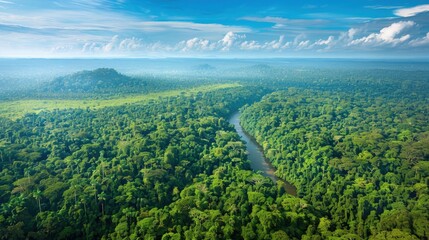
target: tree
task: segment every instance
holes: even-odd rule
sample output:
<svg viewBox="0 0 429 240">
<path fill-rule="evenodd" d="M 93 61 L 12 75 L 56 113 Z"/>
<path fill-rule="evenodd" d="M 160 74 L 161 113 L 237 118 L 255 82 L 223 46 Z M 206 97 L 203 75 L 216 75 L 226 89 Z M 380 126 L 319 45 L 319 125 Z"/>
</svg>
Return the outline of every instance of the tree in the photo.
<svg viewBox="0 0 429 240">
<path fill-rule="evenodd" d="M 42 190 L 41 192 L 38 188 L 36 191 L 34 191 L 32 195 L 33 195 L 33 196 L 36 200 L 38 204 L 39 213 L 42 212 L 41 204 Z"/>
</svg>

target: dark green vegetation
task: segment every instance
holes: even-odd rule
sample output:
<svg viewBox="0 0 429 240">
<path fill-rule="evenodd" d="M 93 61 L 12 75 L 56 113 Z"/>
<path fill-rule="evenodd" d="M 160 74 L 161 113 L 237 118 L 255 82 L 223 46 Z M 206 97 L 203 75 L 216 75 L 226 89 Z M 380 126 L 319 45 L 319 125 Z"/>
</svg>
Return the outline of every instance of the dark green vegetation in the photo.
<svg viewBox="0 0 429 240">
<path fill-rule="evenodd" d="M 398 238 L 403 239 L 429 239 L 429 193 L 428 189 L 429 177 L 429 103 L 428 93 L 414 92 L 414 86 L 404 85 L 400 88 L 388 93 L 383 87 L 370 89 L 354 88 L 355 92 L 321 91 L 298 89 L 276 92 L 264 97 L 262 101 L 246 108 L 241 116 L 243 127 L 254 136 L 263 147 L 267 157 L 278 170 L 279 176 L 292 182 L 297 186 L 299 195 L 316 209 L 320 210 L 324 217 L 319 220 L 318 229 L 323 237 L 328 238 L 334 236 L 338 237 L 386 239 Z M 413 83 L 429 90 L 428 82 L 420 81 Z"/>
<path fill-rule="evenodd" d="M 25 109 L 12 119 L 0 117 L 0 239 L 276 239 L 427 239 L 429 234 L 429 119 L 428 72 L 323 70 L 311 69 L 275 69 L 268 65 L 257 65 L 240 72 L 226 73 L 221 80 L 213 76 L 195 77 L 190 81 L 175 79 L 158 81 L 124 76 L 109 68 L 66 76 L 46 85 L 46 92 L 37 92 L 23 100 L 0 103 L 8 114 L 16 105 Z M 299 197 L 286 195 L 282 186 L 251 171 L 245 152 L 245 146 L 228 121 L 230 114 L 243 106 L 242 125 L 263 147 L 266 156 L 277 168 L 279 177 L 296 184 Z M 43 95 L 47 98 L 39 100 L 53 107 L 41 112 L 22 115 L 31 105 L 33 97 Z M 212 68 L 201 65 L 202 72 L 216 72 Z M 87 86 L 78 81 L 92 81 Z M 24 96 L 19 94 L 8 99 Z"/>
<path fill-rule="evenodd" d="M 134 91 L 139 92 L 143 91 L 145 87 L 148 83 L 138 79 L 126 76 L 117 72 L 116 70 L 108 68 L 101 68 L 91 71 L 82 71 L 70 75 L 59 77 L 50 82 L 47 83 L 42 86 L 42 91 L 68 93 L 111 93 L 126 90 L 134 89 Z"/>
<path fill-rule="evenodd" d="M 93 110 L 107 107 L 120 106 L 128 104 L 141 103 L 153 101 L 162 98 L 181 96 L 188 96 L 199 93 L 204 93 L 208 91 L 212 91 L 218 89 L 223 89 L 237 87 L 241 85 L 231 83 L 229 84 L 218 84 L 201 86 L 185 89 L 173 89 L 165 91 L 153 92 L 149 93 L 125 95 L 123 93 L 117 96 L 102 96 L 95 94 L 88 95 L 88 98 L 72 99 L 66 98 L 60 99 L 56 98 L 52 99 L 45 97 L 41 99 L 37 98 L 17 100 L 12 100 L 0 101 L 0 117 L 3 117 L 11 119 L 16 119 L 22 117 L 28 113 L 38 113 L 44 111 L 48 111 L 75 108 L 84 109 L 89 109 Z M 53 93 L 49 92 L 47 96 L 51 97 Z"/>
<path fill-rule="evenodd" d="M 43 83 L 31 92 L 27 91 L 24 94 L 28 96 L 40 96 L 44 97 L 48 96 L 54 99 L 62 99 L 66 97 L 70 99 L 83 98 L 89 99 L 98 98 L 104 98 L 114 96 L 121 96 L 133 94 L 151 93 L 156 92 L 175 89 L 185 89 L 191 87 L 200 86 L 204 84 L 209 84 L 205 81 L 179 81 L 166 78 L 155 77 L 150 75 L 140 76 L 129 76 L 122 74 L 111 68 L 99 68 L 91 71 L 85 70 L 68 75 L 55 78 L 51 81 Z"/>
<path fill-rule="evenodd" d="M 304 201 L 284 195 L 282 187 L 275 186 L 270 180 L 252 172 L 246 159 L 244 145 L 225 119 L 231 112 L 244 104 L 259 99 L 263 92 L 254 88 L 230 88 L 187 97 L 183 96 L 167 98 L 150 104 L 139 104 L 95 110 L 60 110 L 27 115 L 15 121 L 1 119 L 2 129 L 0 151 L 1 155 L 0 198 L 2 203 L 0 213 L 1 237 L 8 239 L 19 239 L 27 237 L 39 239 L 89 239 L 105 237 L 118 239 L 131 238 L 188 238 L 231 239 L 280 236 L 288 235 L 298 237 L 305 233 L 307 227 L 317 219 Z"/>
</svg>

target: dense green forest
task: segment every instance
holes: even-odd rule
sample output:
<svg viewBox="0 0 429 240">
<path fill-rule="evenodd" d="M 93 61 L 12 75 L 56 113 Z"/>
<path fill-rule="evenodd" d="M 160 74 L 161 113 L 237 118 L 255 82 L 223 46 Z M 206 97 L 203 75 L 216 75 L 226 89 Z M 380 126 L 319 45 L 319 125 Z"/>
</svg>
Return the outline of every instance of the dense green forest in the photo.
<svg viewBox="0 0 429 240">
<path fill-rule="evenodd" d="M 429 238 L 429 193 L 428 189 L 429 177 L 429 100 L 427 92 L 422 92 L 403 81 L 403 86 L 391 92 L 382 87 L 362 88 L 357 87 L 348 92 L 312 90 L 296 88 L 273 93 L 264 97 L 262 101 L 245 108 L 241 116 L 243 128 L 255 137 L 263 148 L 266 156 L 277 169 L 277 175 L 296 185 L 300 197 L 308 202 L 324 216 L 319 221 L 318 229 L 324 238 L 339 237 L 349 234 L 355 234 L 364 239 L 425 239 Z M 426 81 L 413 83 L 429 89 Z"/>
<path fill-rule="evenodd" d="M 124 239 L 177 239 L 181 238 L 192 239 L 238 239 L 282 239 L 287 235 L 298 238 L 305 233 L 309 225 L 316 225 L 317 213 L 302 200 L 285 195 L 282 187 L 275 185 L 272 181 L 252 172 L 246 159 L 245 148 L 232 127 L 225 120 L 232 111 L 245 104 L 259 99 L 265 92 L 254 88 L 231 88 L 187 97 L 181 96 L 163 99 L 158 102 L 100 109 L 95 111 L 75 109 L 29 114 L 15 121 L 1 119 L 2 126 L 0 151 L 1 155 L 0 196 L 1 203 L 0 218 L 0 231 L 2 238 L 9 239 L 33 238 L 38 239 L 88 239 L 101 238 Z"/>
<path fill-rule="evenodd" d="M 27 92 L 9 93 L 0 98 L 8 100 L 1 106 L 12 105 L 16 99 L 28 99 L 17 103 L 31 110 L 23 117 L 0 119 L 0 239 L 268 239 L 429 239 L 429 115 L 428 72 L 367 70 L 277 69 L 261 63 L 238 72 L 232 71 L 218 76 L 219 71 L 210 65 L 200 65 L 195 69 L 215 75 L 193 76 L 186 82 L 187 75 L 171 79 L 129 77 L 107 68 L 75 73 L 44 83 L 31 94 Z M 299 192 L 297 197 L 286 194 L 281 182 L 276 183 L 251 169 L 244 144 L 228 119 L 239 108 L 242 126 L 261 145 L 266 157 L 277 169 L 277 176 L 294 184 Z M 63 103 L 70 107 L 34 113 L 29 102 L 36 99 L 51 104 Z M 100 107 L 84 107 L 93 101 Z M 145 97 L 156 92 L 158 97 Z"/>
<path fill-rule="evenodd" d="M 52 81 L 46 83 L 40 88 L 45 92 L 70 92 L 74 94 L 76 93 L 89 92 L 96 93 L 113 92 L 117 92 L 125 89 L 126 90 L 134 89 L 134 91 L 144 91 L 144 88 L 148 83 L 142 80 L 135 78 L 129 77 L 119 73 L 115 69 L 105 68 L 101 68 L 91 71 L 82 71 L 69 75 L 56 78 Z"/>
</svg>

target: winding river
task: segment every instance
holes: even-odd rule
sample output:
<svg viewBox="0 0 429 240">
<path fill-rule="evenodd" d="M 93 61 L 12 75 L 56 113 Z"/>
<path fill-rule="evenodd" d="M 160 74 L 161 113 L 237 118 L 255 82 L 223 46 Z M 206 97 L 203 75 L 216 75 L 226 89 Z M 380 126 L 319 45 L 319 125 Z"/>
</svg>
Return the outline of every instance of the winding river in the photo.
<svg viewBox="0 0 429 240">
<path fill-rule="evenodd" d="M 251 167 L 254 171 L 259 172 L 264 176 L 271 178 L 275 182 L 280 181 L 283 185 L 286 192 L 291 195 L 296 196 L 296 188 L 292 184 L 277 177 L 275 174 L 276 169 L 265 159 L 261 146 L 255 141 L 255 139 L 245 132 L 241 127 L 239 118 L 241 113 L 237 112 L 229 118 L 229 123 L 233 124 L 236 130 L 239 135 L 246 143 L 247 152 L 248 158 L 250 162 Z"/>
</svg>

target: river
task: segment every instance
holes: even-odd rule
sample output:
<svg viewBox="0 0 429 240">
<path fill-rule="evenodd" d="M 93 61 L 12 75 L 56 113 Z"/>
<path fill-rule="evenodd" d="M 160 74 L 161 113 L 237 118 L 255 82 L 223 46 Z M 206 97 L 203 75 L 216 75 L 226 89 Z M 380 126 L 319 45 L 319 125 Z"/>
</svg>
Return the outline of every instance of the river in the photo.
<svg viewBox="0 0 429 240">
<path fill-rule="evenodd" d="M 254 171 L 259 172 L 264 176 L 271 178 L 275 182 L 280 181 L 283 185 L 286 192 L 291 195 L 296 196 L 296 188 L 292 184 L 277 177 L 275 174 L 276 169 L 265 159 L 261 146 L 256 142 L 254 138 L 245 132 L 241 127 L 239 118 L 240 116 L 240 112 L 236 112 L 229 118 L 229 123 L 233 124 L 237 132 L 243 141 L 244 140 L 246 142 L 247 154 L 251 167 Z"/>
</svg>

